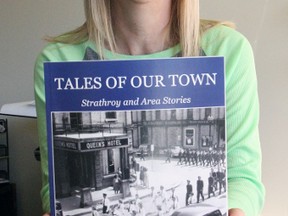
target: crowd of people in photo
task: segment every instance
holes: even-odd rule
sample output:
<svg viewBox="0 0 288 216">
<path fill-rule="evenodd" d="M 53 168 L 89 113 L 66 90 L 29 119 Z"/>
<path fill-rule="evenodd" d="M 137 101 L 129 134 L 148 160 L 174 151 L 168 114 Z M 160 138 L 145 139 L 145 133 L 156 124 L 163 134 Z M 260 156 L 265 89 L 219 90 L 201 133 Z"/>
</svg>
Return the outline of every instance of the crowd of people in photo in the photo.
<svg viewBox="0 0 288 216">
<path fill-rule="evenodd" d="M 194 205 L 212 197 L 217 196 L 226 191 L 226 187 L 225 170 L 218 165 L 218 169 L 211 168 L 207 182 L 209 184 L 205 184 L 201 176 L 198 176 L 197 180 L 193 186 L 191 180 L 187 180 L 186 189 L 182 190 L 178 187 L 184 187 L 180 185 L 175 187 L 170 188 L 166 188 L 162 185 L 158 188 L 151 186 L 146 185 L 150 192 L 146 196 L 141 198 L 138 193 L 133 197 L 131 197 L 127 200 L 120 199 L 112 205 L 109 199 L 106 194 L 103 194 L 103 198 L 101 203 L 102 207 L 102 215 L 129 216 L 143 216 L 150 215 L 161 216 L 170 215 L 179 208 L 185 206 L 180 202 L 185 200 L 186 207 L 193 204 Z M 101 213 L 97 212 L 96 208 L 93 208 L 93 215 L 101 216 Z M 185 191 L 186 190 L 185 196 L 181 191 Z M 144 166 L 139 169 L 143 170 Z"/>
<path fill-rule="evenodd" d="M 149 214 L 161 216 L 167 215 L 175 210 L 179 207 L 179 198 L 175 191 L 177 189 L 172 187 L 169 192 L 161 185 L 155 194 L 155 188 L 151 187 L 151 192 L 148 196 L 150 203 L 145 203 L 147 205 L 149 205 L 149 208 L 144 208 L 144 201 L 137 194 L 132 198 L 128 201 L 124 202 L 123 198 L 118 200 L 117 204 L 112 204 L 112 203 L 107 196 L 104 192 L 102 201 L 97 205 L 102 205 L 101 212 L 97 211 L 96 207 L 92 207 L 92 215 L 95 216 L 105 215 L 126 216 L 146 216 L 148 212 Z"/>
<path fill-rule="evenodd" d="M 174 160 L 175 167 L 182 168 L 178 165 L 193 166 L 201 166 L 210 169 L 208 177 L 205 182 L 202 178 L 205 176 L 198 176 L 194 184 L 191 180 L 187 180 L 186 187 L 184 182 L 184 184 L 168 188 L 165 188 L 162 184 L 159 188 L 149 185 L 148 168 L 140 162 L 145 160 L 145 158 L 140 158 L 136 159 L 135 155 L 130 156 L 130 176 L 136 176 L 137 187 L 141 189 L 149 190 L 148 195 L 140 197 L 138 193 L 133 197 L 129 197 L 129 199 L 120 199 L 116 202 L 111 203 L 107 194 L 103 194 L 103 199 L 100 205 L 102 205 L 101 212 L 94 207 L 92 211 L 92 215 L 138 216 L 154 215 L 161 216 L 171 215 L 178 208 L 191 205 L 195 205 L 212 197 L 218 196 L 224 192 L 226 192 L 226 179 L 225 152 L 221 150 L 202 150 L 182 149 Z M 120 193 L 122 173 L 119 167 L 113 179 L 113 189 L 115 194 Z M 166 152 L 165 163 L 171 163 L 173 156 L 169 148 Z"/>
</svg>

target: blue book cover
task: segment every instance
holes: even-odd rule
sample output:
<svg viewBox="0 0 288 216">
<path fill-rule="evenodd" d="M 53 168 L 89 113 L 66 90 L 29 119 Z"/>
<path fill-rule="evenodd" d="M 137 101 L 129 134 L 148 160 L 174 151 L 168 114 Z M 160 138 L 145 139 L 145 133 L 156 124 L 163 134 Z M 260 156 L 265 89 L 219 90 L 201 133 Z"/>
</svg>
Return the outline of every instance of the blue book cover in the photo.
<svg viewBox="0 0 288 216">
<path fill-rule="evenodd" d="M 116 215 L 120 216 L 141 215 L 178 216 L 195 215 L 227 215 L 226 135 L 225 106 L 225 70 L 223 57 L 182 57 L 180 58 L 136 60 L 117 60 L 62 62 L 48 62 L 44 64 L 46 101 L 48 154 L 51 212 L 51 216 L 94 215 Z"/>
</svg>

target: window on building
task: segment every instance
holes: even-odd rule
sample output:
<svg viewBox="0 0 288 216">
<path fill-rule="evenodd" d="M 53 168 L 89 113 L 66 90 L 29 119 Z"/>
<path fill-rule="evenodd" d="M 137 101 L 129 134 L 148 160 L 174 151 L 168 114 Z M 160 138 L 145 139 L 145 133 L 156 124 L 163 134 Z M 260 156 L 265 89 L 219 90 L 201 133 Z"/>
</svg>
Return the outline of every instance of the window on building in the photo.
<svg viewBox="0 0 288 216">
<path fill-rule="evenodd" d="M 115 172 L 115 168 L 114 155 L 113 149 L 108 149 L 107 152 L 108 156 L 107 154 L 108 158 L 108 173 L 111 174 L 109 173 L 113 173 Z"/>
<path fill-rule="evenodd" d="M 103 174 L 106 175 L 112 174 L 115 173 L 120 166 L 120 149 L 116 149 L 118 148 L 114 149 L 107 149 L 102 151 L 102 158 Z"/>
<path fill-rule="evenodd" d="M 212 140 L 213 140 L 212 136 L 202 136 L 201 140 L 202 146 L 203 147 L 212 147 Z"/>
<path fill-rule="evenodd" d="M 141 119 L 142 121 L 146 121 L 146 111 L 141 111 Z"/>
<path fill-rule="evenodd" d="M 212 109 L 210 108 L 205 108 L 205 120 L 209 120 L 212 115 Z"/>
<path fill-rule="evenodd" d="M 109 149 L 107 150 L 103 150 L 103 161 L 104 175 L 106 175 L 111 174 L 115 172 L 115 156 L 114 149 Z"/>
<path fill-rule="evenodd" d="M 192 120 L 193 118 L 193 109 L 188 109 L 187 112 L 187 119 L 188 119 Z"/>
<path fill-rule="evenodd" d="M 176 120 L 176 110 L 171 110 L 171 120 Z"/>
<path fill-rule="evenodd" d="M 161 120 L 161 111 L 160 110 L 156 110 L 155 114 L 156 116 L 156 120 Z"/>
<path fill-rule="evenodd" d="M 194 146 L 195 144 L 195 129 L 193 128 L 189 128 L 185 129 L 185 145 L 188 146 Z"/>
<path fill-rule="evenodd" d="M 77 131 L 82 128 L 82 113 L 70 113 L 70 120 L 71 130 L 73 131 Z"/>
<path fill-rule="evenodd" d="M 108 122 L 116 122 L 117 120 L 117 116 L 116 112 L 106 112 L 105 115 L 105 121 Z"/>
<path fill-rule="evenodd" d="M 141 140 L 141 144 L 148 144 L 148 127 L 144 126 L 143 125 L 140 129 L 140 134 L 141 138 L 140 136 Z"/>
</svg>

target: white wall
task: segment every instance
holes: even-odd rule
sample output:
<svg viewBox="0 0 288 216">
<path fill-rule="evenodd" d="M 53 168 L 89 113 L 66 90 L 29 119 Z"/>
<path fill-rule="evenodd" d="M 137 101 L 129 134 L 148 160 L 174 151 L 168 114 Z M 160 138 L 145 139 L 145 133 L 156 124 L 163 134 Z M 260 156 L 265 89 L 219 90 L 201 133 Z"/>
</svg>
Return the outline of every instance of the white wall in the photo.
<svg viewBox="0 0 288 216">
<path fill-rule="evenodd" d="M 227 0 L 200 0 L 202 16 L 206 18 L 230 20 L 235 21 L 239 29 L 250 41 L 254 49 L 258 75 L 261 107 L 261 118 L 260 127 L 263 155 L 263 178 L 267 191 L 266 204 L 262 216 L 279 215 L 288 215 L 286 194 L 288 190 L 286 185 L 288 181 L 288 174 L 286 170 L 288 162 L 287 154 L 288 150 L 286 131 L 288 103 L 287 97 L 288 87 L 286 83 L 288 79 L 288 66 L 286 58 L 288 51 L 288 43 L 287 39 L 288 31 L 287 25 L 288 21 L 288 0 L 255 0 L 251 1 Z M 35 57 L 45 44 L 41 39 L 46 34 L 54 35 L 71 29 L 83 23 L 82 1 L 76 0 L 1 0 L 0 7 L 0 106 L 6 103 L 10 103 L 29 100 L 33 100 L 33 69 Z M 35 120 L 9 117 L 11 153 L 11 178 L 17 185 L 18 213 L 22 216 L 37 216 L 41 214 L 38 192 L 40 185 L 40 164 L 33 159 L 33 150 L 37 146 L 36 125 Z"/>
<path fill-rule="evenodd" d="M 54 0 L 0 0 L 0 106 L 7 103 L 33 100 L 33 69 L 36 56 L 44 46 L 44 42 L 42 39 L 44 35 L 54 35 L 71 29 L 81 24 L 84 20 L 82 5 L 82 1 L 78 0 L 61 0 L 61 2 Z M 16 183 L 17 203 L 18 216 L 38 216 L 42 215 L 40 196 L 41 181 L 40 164 L 34 158 L 33 151 L 38 145 L 36 127 L 36 120 L 22 118 L 8 117 L 9 129 L 10 153 L 10 172 L 11 181 Z"/>
</svg>

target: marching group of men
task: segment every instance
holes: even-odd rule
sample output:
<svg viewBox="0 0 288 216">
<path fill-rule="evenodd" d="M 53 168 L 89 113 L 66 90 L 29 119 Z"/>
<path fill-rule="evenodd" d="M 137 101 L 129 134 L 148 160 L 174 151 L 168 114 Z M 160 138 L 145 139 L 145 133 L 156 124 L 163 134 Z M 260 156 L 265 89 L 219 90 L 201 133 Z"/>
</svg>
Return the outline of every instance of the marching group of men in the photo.
<svg viewBox="0 0 288 216">
<path fill-rule="evenodd" d="M 178 156 L 178 160 L 177 164 L 180 165 L 184 164 L 187 165 L 204 166 L 208 166 L 212 167 L 217 165 L 220 164 L 224 164 L 226 156 L 224 151 L 220 150 L 196 150 L 188 149 L 184 149 L 179 152 Z"/>
</svg>

